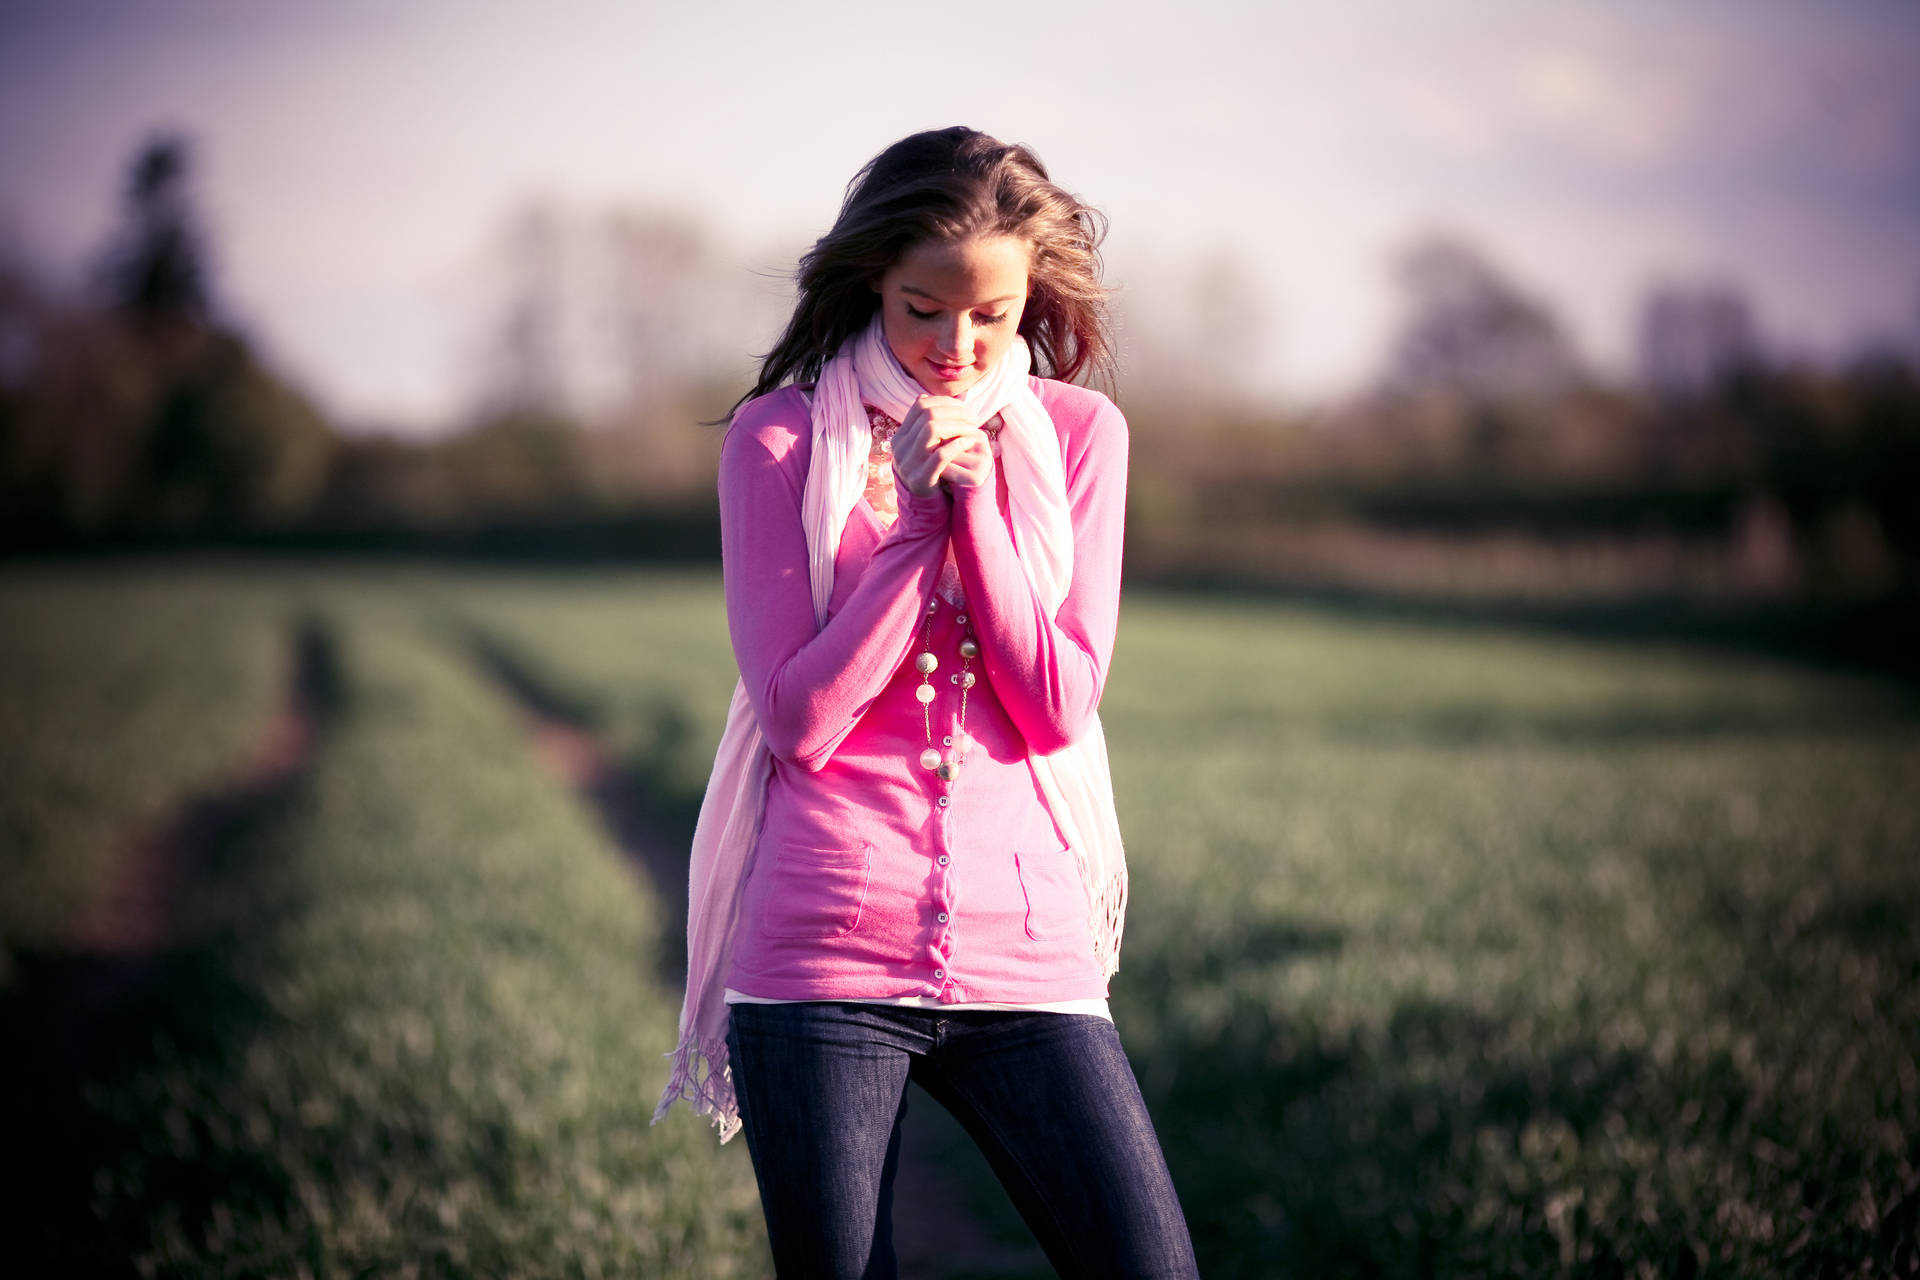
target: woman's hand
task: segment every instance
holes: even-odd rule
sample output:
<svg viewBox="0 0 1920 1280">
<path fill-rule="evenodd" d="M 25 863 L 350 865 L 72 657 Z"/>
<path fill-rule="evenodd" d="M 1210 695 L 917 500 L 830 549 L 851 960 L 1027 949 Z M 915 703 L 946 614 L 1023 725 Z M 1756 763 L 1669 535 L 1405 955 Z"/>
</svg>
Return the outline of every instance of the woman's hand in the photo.
<svg viewBox="0 0 1920 1280">
<path fill-rule="evenodd" d="M 942 481 L 954 487 L 975 487 L 992 484 L 994 461 L 991 441 L 983 426 L 976 428 L 969 438 L 968 448 L 950 460 L 941 475 Z"/>
<path fill-rule="evenodd" d="M 943 481 L 975 486 L 991 475 L 991 450 L 985 433 L 962 401 L 947 396 L 921 395 L 893 437 L 892 455 L 895 472 L 911 493 L 923 497 L 932 496 Z"/>
</svg>

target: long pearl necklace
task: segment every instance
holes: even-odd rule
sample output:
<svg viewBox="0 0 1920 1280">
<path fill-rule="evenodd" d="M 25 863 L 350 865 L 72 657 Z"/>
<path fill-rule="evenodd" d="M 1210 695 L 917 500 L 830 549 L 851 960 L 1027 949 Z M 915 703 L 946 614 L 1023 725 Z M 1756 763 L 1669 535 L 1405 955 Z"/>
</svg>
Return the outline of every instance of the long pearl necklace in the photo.
<svg viewBox="0 0 1920 1280">
<path fill-rule="evenodd" d="M 923 709 L 923 720 L 927 744 L 920 756 L 921 767 L 934 772 L 941 781 L 952 781 L 957 774 L 970 744 L 965 732 L 968 692 L 977 680 L 970 668 L 972 660 L 979 655 L 979 645 L 969 630 L 958 647 L 963 662 L 959 671 L 950 676 L 950 681 L 961 689 L 961 702 L 954 735 L 943 737 L 944 753 L 933 746 L 931 727 L 931 705 L 937 695 L 931 681 L 940 664 L 932 650 L 932 625 L 938 602 L 930 600 L 925 623 L 922 651 L 915 658 L 915 666 L 923 680 L 915 694 Z M 956 621 L 966 625 L 967 616 L 961 613 Z"/>
<path fill-rule="evenodd" d="M 940 663 L 932 650 L 932 624 L 939 602 L 929 601 L 921 651 L 914 663 L 923 680 L 915 694 L 922 706 L 926 746 L 919 758 L 923 768 L 950 782 L 955 778 L 971 744 L 965 733 L 968 692 L 978 679 L 969 669 L 980 648 L 970 630 L 959 645 L 962 669 L 948 678 L 962 693 L 955 734 L 942 737 L 943 751 L 933 745 L 931 729 L 931 705 L 937 695 L 931 680 Z M 884 525 L 890 525 L 896 517 L 890 440 L 900 424 L 878 408 L 867 406 L 872 439 L 868 463 L 867 500 Z M 997 416 L 984 427 L 990 440 L 996 442 L 1002 424 Z M 968 617 L 962 612 L 956 620 L 965 627 Z"/>
</svg>

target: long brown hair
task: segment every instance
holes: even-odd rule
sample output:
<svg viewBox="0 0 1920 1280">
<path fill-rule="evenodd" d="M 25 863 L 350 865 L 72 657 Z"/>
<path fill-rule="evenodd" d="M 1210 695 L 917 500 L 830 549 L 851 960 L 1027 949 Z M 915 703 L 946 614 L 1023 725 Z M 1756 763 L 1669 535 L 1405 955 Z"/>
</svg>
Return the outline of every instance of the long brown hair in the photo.
<svg viewBox="0 0 1920 1280">
<path fill-rule="evenodd" d="M 795 275 L 800 299 L 781 337 L 763 359 L 756 384 L 733 408 L 790 382 L 813 382 L 841 344 L 868 324 L 880 300 L 872 287 L 910 246 L 927 241 L 950 243 L 982 235 L 1013 235 L 1032 246 L 1028 299 L 1019 330 L 1030 346 L 1037 375 L 1072 381 L 1085 372 L 1112 387 L 1113 353 L 1098 247 L 1107 230 L 1104 216 L 1051 181 L 1039 158 L 1025 146 L 1005 144 L 979 131 L 957 126 L 914 134 L 881 151 L 854 176 L 833 227 L 801 258 Z"/>
</svg>

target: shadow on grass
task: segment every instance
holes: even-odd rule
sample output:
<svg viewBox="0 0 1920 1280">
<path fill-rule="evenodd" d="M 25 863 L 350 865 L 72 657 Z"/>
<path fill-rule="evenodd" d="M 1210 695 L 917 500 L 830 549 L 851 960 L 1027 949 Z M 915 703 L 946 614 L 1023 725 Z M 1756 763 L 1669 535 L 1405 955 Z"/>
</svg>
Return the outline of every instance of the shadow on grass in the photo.
<svg viewBox="0 0 1920 1280">
<path fill-rule="evenodd" d="M 1467 748 L 1506 742 L 1528 742 L 1557 747 L 1592 748 L 1699 744 L 1728 739 L 1802 738 L 1825 735 L 1857 736 L 1869 728 L 1910 734 L 1920 713 L 1920 699 L 1906 700 L 1895 695 L 1882 704 L 1778 709 L 1728 704 L 1695 707 L 1617 706 L 1570 714 L 1522 713 L 1507 708 L 1462 706 L 1403 716 L 1356 715 L 1327 723 L 1327 738 L 1361 745 L 1410 742 L 1442 748 Z"/>
<path fill-rule="evenodd" d="M 85 951 L 48 948 L 18 957 L 19 981 L 0 1011 L 0 1123 L 7 1149 L 1 1194 L 12 1275 L 132 1275 L 132 1257 L 153 1227 L 143 1214 L 135 1221 L 95 1210 L 113 1170 L 131 1152 L 169 1152 L 164 1200 L 197 1222 L 216 1201 L 287 1201 L 293 1192 L 275 1163 L 234 1158 L 230 1148 L 196 1141 L 194 1112 L 139 1085 L 156 1078 L 161 1060 L 189 1064 L 196 1079 L 237 1079 L 244 1066 L 236 1057 L 273 1015 L 255 988 L 236 978 L 236 937 L 229 928 L 189 937 L 181 922 L 187 898 L 216 887 L 245 860 L 262 854 L 255 836 L 296 793 L 313 743 L 342 705 L 342 690 L 333 636 L 322 619 L 310 612 L 294 620 L 287 710 L 267 751 L 248 775 L 188 799 L 162 828 L 141 843 L 141 855 L 169 863 L 152 871 L 169 889 L 140 905 L 151 918 L 128 922 L 124 936 L 92 936 Z M 137 1100 L 134 1109 L 102 1110 L 100 1099 Z"/>
<path fill-rule="evenodd" d="M 676 762 L 690 750 L 693 727 L 679 707 L 664 701 L 657 707 L 647 750 L 615 759 L 603 756 L 594 707 L 557 690 L 526 660 L 505 643 L 478 626 L 463 623 L 456 630 L 461 645 L 486 677 L 507 693 L 536 724 L 556 725 L 581 736 L 581 750 L 594 756 L 577 771 L 574 782 L 595 809 L 607 831 L 632 864 L 643 873 L 664 913 L 656 965 L 663 980 L 674 986 L 684 981 L 686 965 L 685 915 L 688 901 L 689 852 L 703 794 L 676 781 Z"/>
</svg>

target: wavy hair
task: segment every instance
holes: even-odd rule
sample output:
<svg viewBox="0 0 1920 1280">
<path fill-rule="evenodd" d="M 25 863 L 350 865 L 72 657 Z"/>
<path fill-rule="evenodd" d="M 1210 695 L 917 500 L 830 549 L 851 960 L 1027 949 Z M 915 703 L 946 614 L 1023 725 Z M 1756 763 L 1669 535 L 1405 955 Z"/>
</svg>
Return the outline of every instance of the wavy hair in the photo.
<svg viewBox="0 0 1920 1280">
<path fill-rule="evenodd" d="M 1035 374 L 1070 381 L 1087 374 L 1112 387 L 1114 355 L 1098 247 L 1106 232 L 1105 216 L 1053 182 L 1038 157 L 1025 146 L 1005 144 L 977 130 L 957 126 L 910 135 L 876 155 L 852 178 L 835 223 L 800 260 L 797 269 L 798 303 L 782 335 L 762 360 L 757 382 L 733 408 L 790 382 L 813 382 L 843 342 L 867 326 L 880 302 L 873 286 L 911 246 L 928 241 L 951 243 L 978 236 L 1012 236 L 1030 244 L 1029 296 L 1018 331 L 1032 350 Z"/>
</svg>

